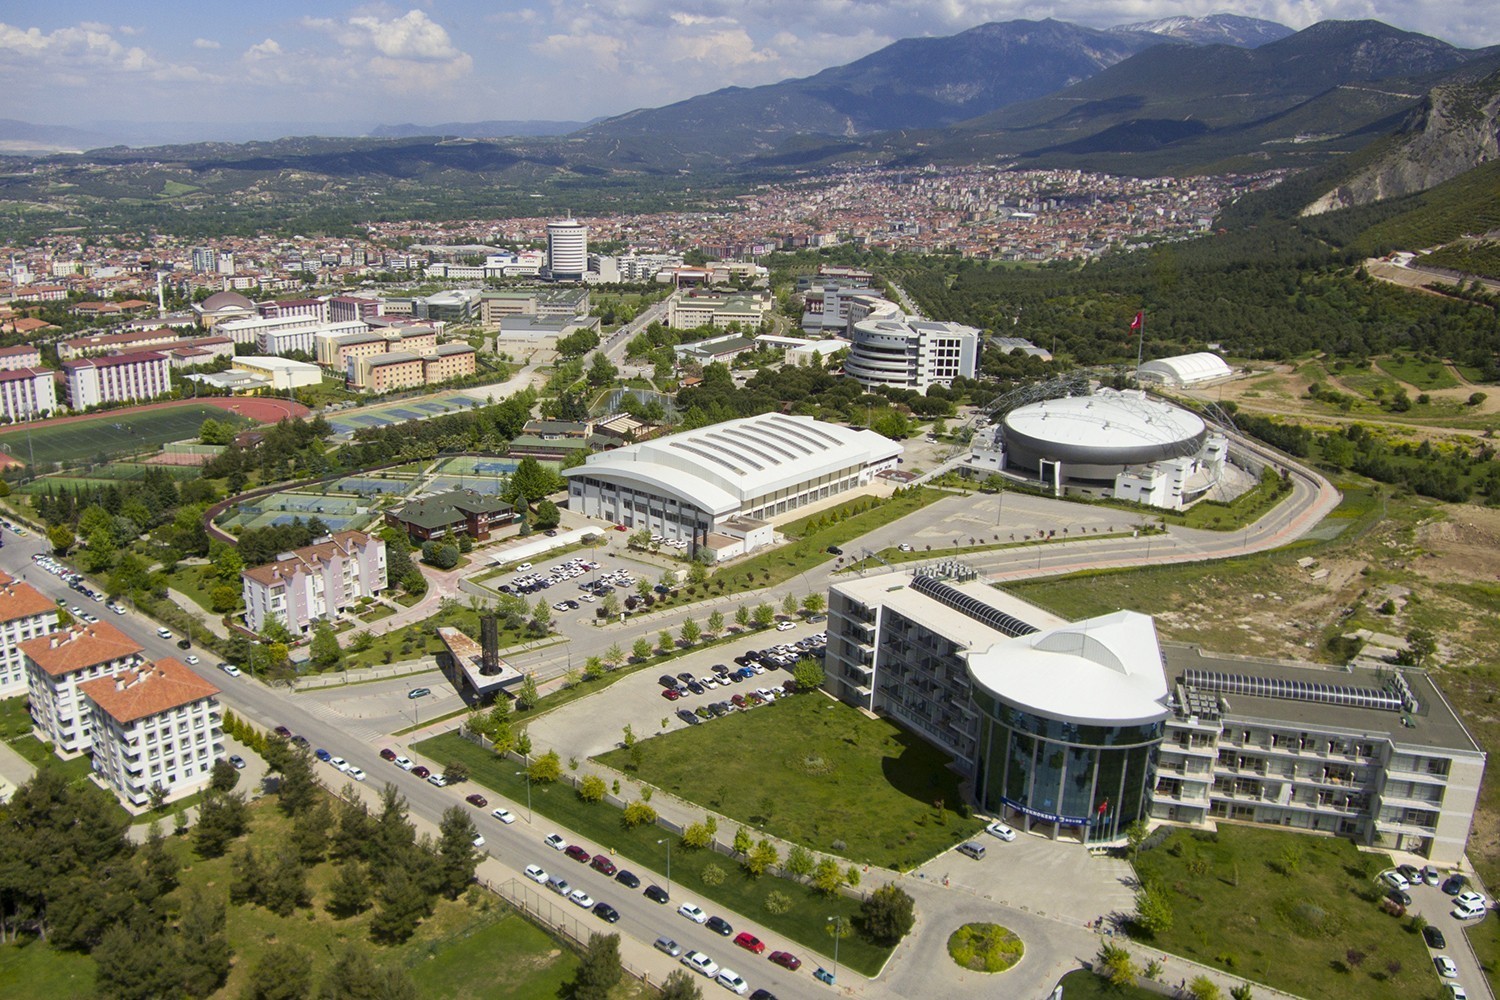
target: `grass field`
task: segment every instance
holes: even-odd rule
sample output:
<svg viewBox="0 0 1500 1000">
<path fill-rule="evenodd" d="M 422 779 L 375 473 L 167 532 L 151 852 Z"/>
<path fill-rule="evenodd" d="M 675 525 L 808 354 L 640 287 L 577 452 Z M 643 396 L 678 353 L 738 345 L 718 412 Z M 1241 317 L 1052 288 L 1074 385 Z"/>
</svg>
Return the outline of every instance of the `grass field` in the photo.
<svg viewBox="0 0 1500 1000">
<path fill-rule="evenodd" d="M 964 819 L 956 810 L 962 799 L 956 774 L 948 768 L 950 758 L 919 737 L 884 719 L 872 719 L 841 703 L 819 695 L 804 695 L 641 742 L 640 779 L 786 840 L 862 862 L 906 871 L 967 838 L 983 825 L 976 819 Z M 600 762 L 625 771 L 631 752 L 617 749 L 599 757 Z M 711 774 L 705 774 L 703 762 L 715 760 Z"/>
<path fill-rule="evenodd" d="M 515 1000 L 552 1000 L 566 994 L 564 987 L 578 966 L 578 959 L 571 951 L 560 948 L 546 933 L 520 916 L 510 915 L 436 948 L 430 955 L 424 952 L 409 967 L 421 997 L 437 1000 L 487 1000 L 500 994 Z M 504 988 L 497 989 L 499 978 L 476 976 L 475 969 L 488 969 L 497 974 L 496 958 L 505 955 Z"/>
<path fill-rule="evenodd" d="M 756 926 L 771 929 L 818 953 L 820 960 L 804 952 L 799 955 L 806 962 L 817 960 L 827 963 L 833 950 L 829 919 L 837 915 L 851 923 L 858 910 L 858 901 L 842 896 L 828 897 L 805 885 L 767 875 L 754 880 L 731 859 L 706 850 L 688 850 L 677 844 L 671 855 L 671 893 L 674 901 L 716 902 L 746 916 Z M 625 829 L 618 810 L 603 803 L 586 803 L 566 784 L 535 784 L 530 792 L 533 811 L 573 830 L 600 849 L 606 848 L 644 868 L 659 871 L 665 867 L 667 849 L 661 842 L 672 835 L 656 825 Z M 472 781 L 526 807 L 527 793 L 525 778 L 517 775 L 517 765 L 451 732 L 414 745 L 415 750 L 438 761 L 462 760 L 469 768 Z M 840 962 L 871 976 L 877 973 L 891 952 L 855 934 L 840 941 Z M 770 912 L 766 898 L 774 891 L 787 895 L 791 909 L 781 914 Z M 724 880 L 708 886 L 702 874 L 710 864 L 722 870 Z M 732 831 L 719 830 L 720 840 L 732 837 Z M 717 754 L 716 763 L 726 755 Z"/>
<path fill-rule="evenodd" d="M 1458 387 L 1459 382 L 1440 360 L 1424 362 L 1411 355 L 1395 355 L 1380 359 L 1377 363 L 1380 369 L 1391 376 L 1414 386 L 1419 390 L 1449 389 Z"/>
<path fill-rule="evenodd" d="M 1159 846 L 1141 852 L 1135 866 L 1143 879 L 1160 879 L 1173 910 L 1172 927 L 1150 939 L 1164 950 L 1314 1000 L 1356 997 L 1375 1000 L 1430 996 L 1434 973 L 1420 935 L 1405 921 L 1383 914 L 1376 905 L 1383 894 L 1372 878 L 1390 859 L 1360 852 L 1345 840 L 1223 824 L 1216 834 L 1175 830 Z"/>
<path fill-rule="evenodd" d="M 124 410 L 106 412 L 88 419 L 52 424 L 33 424 L 0 432 L 0 444 L 14 457 L 29 462 L 34 454 L 36 465 L 44 469 L 55 463 L 77 463 L 96 459 L 103 461 L 112 456 L 156 451 L 166 442 L 195 437 L 204 420 L 210 418 L 246 427 L 250 422 L 218 407 L 197 403 L 183 405 L 135 412 Z"/>
<path fill-rule="evenodd" d="M 92 1000 L 95 996 L 96 963 L 87 955 L 54 949 L 45 942 L 32 939 L 0 945 L 0 995 L 11 1000 Z"/>
<path fill-rule="evenodd" d="M 1069 973 L 1062 978 L 1063 996 L 1068 1000 L 1161 1000 L 1162 994 L 1138 986 L 1116 987 L 1110 984 L 1108 980 L 1088 970 L 1080 969 Z"/>
</svg>

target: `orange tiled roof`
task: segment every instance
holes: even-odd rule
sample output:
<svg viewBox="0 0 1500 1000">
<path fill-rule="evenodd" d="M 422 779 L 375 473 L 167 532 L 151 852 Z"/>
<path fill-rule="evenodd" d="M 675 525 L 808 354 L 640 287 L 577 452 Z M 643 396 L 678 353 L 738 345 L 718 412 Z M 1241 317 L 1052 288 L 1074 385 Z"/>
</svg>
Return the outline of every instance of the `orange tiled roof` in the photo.
<svg viewBox="0 0 1500 1000">
<path fill-rule="evenodd" d="M 220 689 L 200 677 L 179 660 L 169 657 L 134 669 L 126 669 L 112 676 L 99 678 L 81 683 L 78 688 L 121 725 L 169 711 L 218 694 Z"/>
<path fill-rule="evenodd" d="M 372 537 L 364 532 L 346 530 L 332 535 L 331 540 L 293 550 L 290 558 L 244 570 L 242 575 L 268 586 L 329 561 L 336 554 L 347 556 L 368 544 Z"/>
<path fill-rule="evenodd" d="M 52 676 L 62 676 L 104 663 L 142 654 L 145 649 L 107 621 L 90 625 L 78 626 L 21 643 L 20 648 L 26 657 Z"/>
<path fill-rule="evenodd" d="M 0 581 L 0 621 L 8 622 L 56 611 L 57 605 L 26 582 L 18 583 L 9 575 L 1 574 L 5 578 Z"/>
</svg>

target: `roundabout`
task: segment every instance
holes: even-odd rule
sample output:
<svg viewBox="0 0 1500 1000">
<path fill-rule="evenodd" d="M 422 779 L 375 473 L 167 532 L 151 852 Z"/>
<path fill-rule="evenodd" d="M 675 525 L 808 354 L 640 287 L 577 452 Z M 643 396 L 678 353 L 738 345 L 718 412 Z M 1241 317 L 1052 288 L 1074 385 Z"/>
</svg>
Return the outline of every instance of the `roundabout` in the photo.
<svg viewBox="0 0 1500 1000">
<path fill-rule="evenodd" d="M 947 945 L 949 955 L 960 967 L 971 971 L 989 973 L 1002 973 L 1014 967 L 1022 958 L 1025 948 L 1020 938 L 1007 928 L 994 923 L 975 922 L 962 925 L 949 937 Z"/>
</svg>

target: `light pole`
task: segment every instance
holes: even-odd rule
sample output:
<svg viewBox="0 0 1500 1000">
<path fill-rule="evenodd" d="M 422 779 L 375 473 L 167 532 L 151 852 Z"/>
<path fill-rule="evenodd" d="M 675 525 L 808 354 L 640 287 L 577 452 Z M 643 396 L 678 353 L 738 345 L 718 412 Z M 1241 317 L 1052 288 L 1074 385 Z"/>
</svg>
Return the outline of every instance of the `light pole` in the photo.
<svg viewBox="0 0 1500 1000">
<path fill-rule="evenodd" d="M 515 772 L 516 776 L 520 776 L 524 775 L 526 777 L 527 797 L 528 819 L 528 824 L 532 823 L 533 819 L 531 799 L 531 780 L 529 776 L 529 771 L 520 771 Z"/>
<path fill-rule="evenodd" d="M 657 844 L 666 844 L 666 854 L 667 858 L 666 873 L 666 877 L 668 882 L 667 891 L 670 898 L 671 884 L 670 866 L 671 850 L 670 838 L 658 839 Z"/>
<path fill-rule="evenodd" d="M 828 922 L 835 922 L 835 931 L 834 935 L 835 939 L 834 958 L 834 978 L 836 981 L 838 969 L 838 955 L 839 943 L 842 933 L 842 919 L 840 914 L 827 918 Z"/>
</svg>

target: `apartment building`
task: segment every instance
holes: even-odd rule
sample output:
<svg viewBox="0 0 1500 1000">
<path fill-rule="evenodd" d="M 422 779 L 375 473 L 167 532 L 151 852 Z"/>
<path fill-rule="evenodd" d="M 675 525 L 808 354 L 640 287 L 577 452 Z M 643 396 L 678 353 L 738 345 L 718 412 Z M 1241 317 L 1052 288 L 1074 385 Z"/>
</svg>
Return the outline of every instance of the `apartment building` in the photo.
<svg viewBox="0 0 1500 1000">
<path fill-rule="evenodd" d="M 256 308 L 262 318 L 306 317 L 325 324 L 330 318 L 330 304 L 326 299 L 314 298 L 303 299 L 281 300 L 257 303 Z"/>
<path fill-rule="evenodd" d="M 166 356 L 160 352 L 144 351 L 96 358 L 82 358 L 63 362 L 66 404 L 73 410 L 82 410 L 107 403 L 149 400 L 171 391 L 170 365 Z"/>
<path fill-rule="evenodd" d="M 0 370 L 0 418 L 10 423 L 25 421 L 55 413 L 58 407 L 56 392 L 56 371 L 34 367 L 9 370 Z"/>
<path fill-rule="evenodd" d="M 169 345 L 177 345 L 182 342 L 178 331 L 165 327 L 158 327 L 150 330 L 123 333 L 99 334 L 69 339 L 58 343 L 58 354 L 60 362 L 88 356 L 147 350 Z M 40 359 L 31 367 L 39 367 Z"/>
<path fill-rule="evenodd" d="M 69 756 L 88 750 L 91 744 L 89 719 L 77 687 L 83 682 L 112 674 L 143 662 L 144 648 L 106 621 L 91 625 L 79 625 L 19 643 L 25 664 L 31 715 L 38 740 L 55 745 L 59 754 Z"/>
<path fill-rule="evenodd" d="M 477 370 L 477 352 L 466 344 L 453 343 L 434 347 L 422 355 L 424 366 L 424 377 L 427 385 L 445 382 L 452 379 L 474 375 Z"/>
<path fill-rule="evenodd" d="M 388 587 L 385 541 L 362 532 L 346 531 L 318 540 L 312 545 L 281 555 L 276 562 L 242 571 L 242 582 L 247 624 L 254 632 L 261 632 L 271 620 L 280 620 L 294 635 L 306 633 L 314 621 L 334 619 L 361 598 L 373 596 Z"/>
<path fill-rule="evenodd" d="M 423 357 L 409 352 L 401 351 L 355 358 L 350 361 L 349 378 L 351 386 L 378 393 L 426 385 L 426 366 Z"/>
<path fill-rule="evenodd" d="M 758 329 L 771 304 L 769 295 L 765 293 L 726 295 L 715 295 L 678 291 L 668 299 L 667 326 L 672 329 L 695 329 L 706 325 L 721 329 L 737 324 L 746 329 Z"/>
<path fill-rule="evenodd" d="M 344 322 L 353 320 L 368 321 L 380 315 L 380 300 L 376 298 L 369 298 L 357 296 L 335 296 L 329 299 L 329 321 L 335 323 Z"/>
<path fill-rule="evenodd" d="M 21 643 L 55 632 L 58 620 L 57 604 L 29 585 L 0 571 L 0 698 L 9 697 L 26 692 L 27 672 Z"/>
<path fill-rule="evenodd" d="M 41 356 L 38 348 L 30 344 L 23 344 L 11 347 L 0 348 L 0 370 L 15 370 L 27 368 L 42 368 Z"/>
<path fill-rule="evenodd" d="M 134 811 L 148 807 L 155 791 L 169 801 L 192 794 L 209 784 L 214 763 L 225 751 L 218 689 L 175 658 L 167 658 L 79 684 L 79 691 L 87 708 L 92 739 L 94 774 Z"/>
</svg>

